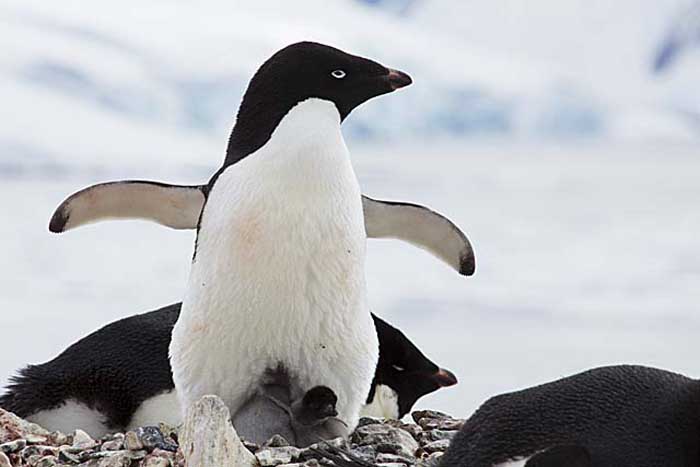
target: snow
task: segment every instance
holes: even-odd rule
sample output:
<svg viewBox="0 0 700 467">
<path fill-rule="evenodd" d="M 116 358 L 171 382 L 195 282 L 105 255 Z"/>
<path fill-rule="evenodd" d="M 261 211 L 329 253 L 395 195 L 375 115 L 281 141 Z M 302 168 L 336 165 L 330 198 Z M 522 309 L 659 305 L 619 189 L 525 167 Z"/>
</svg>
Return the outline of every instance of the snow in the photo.
<svg viewBox="0 0 700 467">
<path fill-rule="evenodd" d="M 4 201 L 0 240 L 5 247 L 1 292 L 0 384 L 20 365 L 48 360 L 77 339 L 112 320 L 181 300 L 192 251 L 194 233 L 173 231 L 142 222 L 117 222 L 90 226 L 59 236 L 47 232 L 51 211 L 68 194 L 91 183 L 130 177 L 181 183 L 203 183 L 218 167 L 244 86 L 262 59 L 288 43 L 306 38 L 328 43 L 411 73 L 415 85 L 372 101 L 352 113 L 343 128 L 365 194 L 427 204 L 458 222 L 474 242 L 478 265 L 476 276 L 465 279 L 420 250 L 390 241 L 370 241 L 368 275 L 373 310 L 404 330 L 429 357 L 459 375 L 461 383 L 424 399 L 419 405 L 467 415 L 486 397 L 606 363 L 643 363 L 700 376 L 695 357 L 700 320 L 700 247 L 696 239 L 700 226 L 700 93 L 700 53 L 689 47 L 662 73 L 653 73 L 654 57 L 688 2 L 679 0 L 498 2 L 433 0 L 301 1 L 104 2 L 5 0 L 0 7 L 0 76 L 0 195 Z"/>
</svg>

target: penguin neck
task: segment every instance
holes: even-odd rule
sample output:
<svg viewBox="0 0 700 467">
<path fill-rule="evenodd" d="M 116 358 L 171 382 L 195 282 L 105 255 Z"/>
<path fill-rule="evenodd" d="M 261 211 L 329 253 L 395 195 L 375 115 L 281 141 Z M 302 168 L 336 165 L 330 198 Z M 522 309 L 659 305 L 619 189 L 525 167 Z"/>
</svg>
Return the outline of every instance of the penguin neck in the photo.
<svg viewBox="0 0 700 467">
<path fill-rule="evenodd" d="M 229 139 L 224 165 L 228 166 L 237 162 L 256 151 L 266 144 L 281 121 L 294 105 L 278 96 L 262 96 L 254 97 L 246 95 L 241 103 L 234 126 Z"/>
</svg>

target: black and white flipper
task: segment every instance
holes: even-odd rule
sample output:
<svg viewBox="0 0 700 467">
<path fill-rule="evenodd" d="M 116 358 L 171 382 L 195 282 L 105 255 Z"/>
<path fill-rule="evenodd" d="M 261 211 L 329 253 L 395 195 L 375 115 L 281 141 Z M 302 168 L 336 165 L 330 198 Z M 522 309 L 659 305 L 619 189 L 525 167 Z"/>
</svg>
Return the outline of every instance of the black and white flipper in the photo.
<svg viewBox="0 0 700 467">
<path fill-rule="evenodd" d="M 111 219 L 139 219 L 150 220 L 174 229 L 196 229 L 198 218 L 205 200 L 203 186 L 172 185 L 158 182 L 137 180 L 128 180 L 96 184 L 74 193 L 61 203 L 52 216 L 49 226 L 50 232 L 59 233 L 88 224 Z"/>
<path fill-rule="evenodd" d="M 149 220 L 174 229 L 195 229 L 205 200 L 205 186 L 173 185 L 150 181 L 129 180 L 97 184 L 81 190 L 71 195 L 59 205 L 52 217 L 49 228 L 52 232 L 61 233 L 83 225 L 111 219 L 138 219 Z M 462 275 L 469 276 L 475 272 L 475 258 L 473 249 L 466 235 L 448 218 L 426 207 L 410 203 L 378 200 L 362 195 L 366 234 L 368 238 L 393 238 L 404 241 L 429 252 L 445 262 Z"/>
<path fill-rule="evenodd" d="M 476 266 L 474 252 L 468 238 L 454 223 L 444 216 L 424 206 L 410 203 L 378 200 L 373 199 L 363 195 L 363 210 L 365 218 L 365 229 L 369 238 L 396 238 L 428 251 L 448 264 L 462 275 L 469 276 L 473 274 Z"/>
</svg>

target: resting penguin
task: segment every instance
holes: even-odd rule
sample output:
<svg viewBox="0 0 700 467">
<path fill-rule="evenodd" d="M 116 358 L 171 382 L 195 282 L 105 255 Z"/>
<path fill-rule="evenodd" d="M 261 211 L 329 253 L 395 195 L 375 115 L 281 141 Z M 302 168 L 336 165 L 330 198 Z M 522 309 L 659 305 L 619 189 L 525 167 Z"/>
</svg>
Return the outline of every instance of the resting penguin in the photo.
<svg viewBox="0 0 700 467">
<path fill-rule="evenodd" d="M 96 438 L 111 431 L 123 431 L 141 426 L 154 425 L 162 421 L 174 425 L 181 423 L 181 413 L 174 388 L 168 355 L 172 329 L 179 316 L 181 302 L 157 310 L 128 317 L 107 325 L 73 344 L 51 361 L 38 365 L 31 365 L 21 370 L 0 400 L 1 407 L 50 429 L 68 432 L 80 427 Z M 379 342 L 379 362 L 363 414 L 399 419 L 409 412 L 418 398 L 440 388 L 456 384 L 457 380 L 451 372 L 440 368 L 423 354 L 401 331 L 372 314 Z"/>
<path fill-rule="evenodd" d="M 254 395 L 266 371 L 281 367 L 297 385 L 290 393 L 304 393 L 314 386 L 332 387 L 337 396 L 338 418 L 353 429 L 370 388 L 378 357 L 378 343 L 368 304 L 364 274 L 365 234 L 360 191 L 340 129 L 340 123 L 356 107 L 371 98 L 411 84 L 408 75 L 319 43 L 304 42 L 285 47 L 266 61 L 254 75 L 244 95 L 229 142 L 224 166 L 209 181 L 205 203 L 200 216 L 191 270 L 180 316 L 174 327 L 169 351 L 174 383 L 181 406 L 185 411 L 203 395 L 216 394 L 225 401 L 234 418 L 238 410 Z"/>
<path fill-rule="evenodd" d="M 138 180 L 124 180 L 93 185 L 72 194 L 60 204 L 53 214 L 49 226 L 50 232 L 61 233 L 88 224 L 110 219 L 140 219 L 149 220 L 174 229 L 195 229 L 206 197 L 206 185 L 185 186 Z M 475 272 L 475 256 L 471 245 L 465 234 L 452 222 L 442 215 L 426 207 L 412 203 L 378 200 L 362 195 L 362 202 L 367 238 L 393 238 L 400 239 L 426 250 L 442 260 L 463 275 L 468 276 Z"/>
<path fill-rule="evenodd" d="M 535 387 L 491 398 L 470 417 L 442 459 L 441 466 L 448 467 L 580 466 L 605 467 L 700 467 L 700 381 L 664 370 L 640 366 L 622 365 L 598 368 Z"/>
</svg>

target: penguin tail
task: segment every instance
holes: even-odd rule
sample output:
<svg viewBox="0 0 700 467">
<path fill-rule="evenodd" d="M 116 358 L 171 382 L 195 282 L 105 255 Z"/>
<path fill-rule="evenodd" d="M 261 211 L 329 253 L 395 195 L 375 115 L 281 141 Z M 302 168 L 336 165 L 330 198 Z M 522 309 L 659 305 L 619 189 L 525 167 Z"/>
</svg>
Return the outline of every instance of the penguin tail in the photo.
<svg viewBox="0 0 700 467">
<path fill-rule="evenodd" d="M 11 377 L 4 394 L 0 395 L 0 408 L 13 413 L 20 417 L 26 417 L 39 411 L 56 407 L 63 402 L 62 396 L 63 392 L 62 385 L 55 382 L 46 373 L 42 365 L 29 365 L 19 371 L 17 375 Z"/>
</svg>

